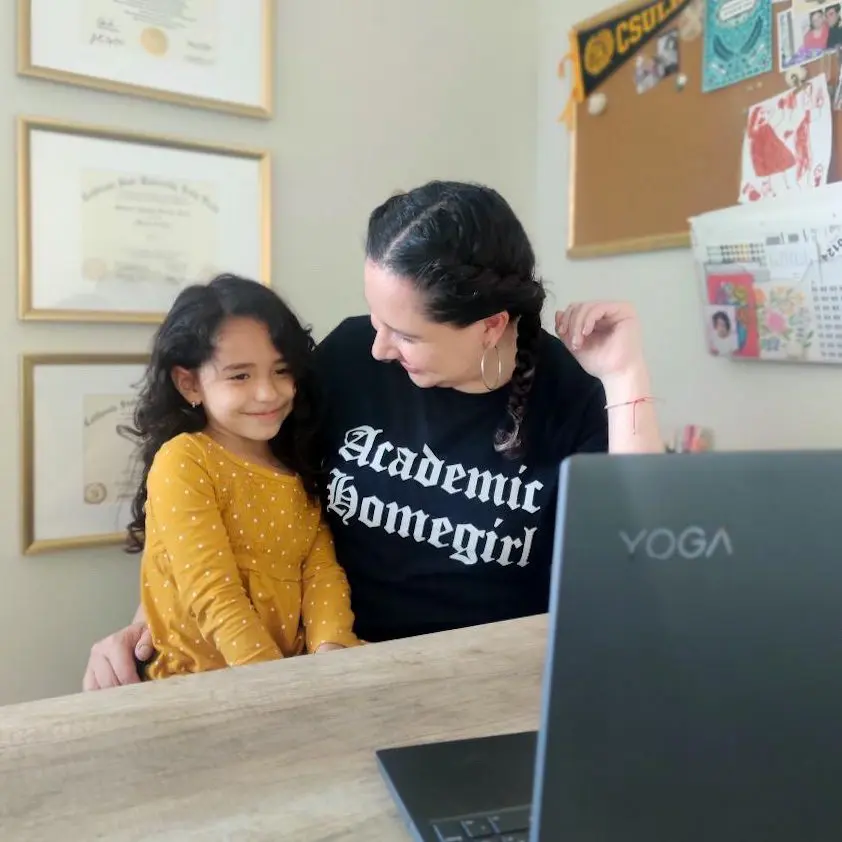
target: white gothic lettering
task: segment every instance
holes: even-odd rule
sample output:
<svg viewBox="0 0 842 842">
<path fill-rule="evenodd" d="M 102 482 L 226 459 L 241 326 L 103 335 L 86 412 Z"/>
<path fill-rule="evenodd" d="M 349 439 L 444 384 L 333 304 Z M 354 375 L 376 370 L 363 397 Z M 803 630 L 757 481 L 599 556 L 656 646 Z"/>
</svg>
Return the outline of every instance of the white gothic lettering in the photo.
<svg viewBox="0 0 842 842">
<path fill-rule="evenodd" d="M 536 527 L 523 527 L 516 536 L 497 532 L 504 519 L 496 516 L 492 529 L 482 529 L 471 523 L 455 523 L 446 517 L 434 517 L 427 512 L 394 502 L 386 502 L 373 495 L 361 497 L 351 475 L 334 468 L 328 488 L 328 509 L 347 524 L 353 519 L 367 527 L 450 551 L 449 557 L 466 565 L 482 562 L 526 567 L 531 553 Z M 383 431 L 366 425 L 353 428 L 346 433 L 339 455 L 347 462 L 430 488 L 439 488 L 449 495 L 492 504 L 495 508 L 536 514 L 541 510 L 536 500 L 544 484 L 538 481 L 525 482 L 520 478 L 527 466 L 521 466 L 516 476 L 508 476 L 455 463 L 447 464 L 425 444 L 420 454 L 382 439 Z"/>
</svg>

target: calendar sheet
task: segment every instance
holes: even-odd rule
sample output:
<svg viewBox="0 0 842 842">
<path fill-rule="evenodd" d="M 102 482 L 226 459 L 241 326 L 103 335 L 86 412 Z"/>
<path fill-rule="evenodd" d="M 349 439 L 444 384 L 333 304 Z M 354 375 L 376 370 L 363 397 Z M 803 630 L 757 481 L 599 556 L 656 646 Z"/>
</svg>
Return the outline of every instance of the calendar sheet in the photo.
<svg viewBox="0 0 842 842">
<path fill-rule="evenodd" d="M 838 218 L 834 206 L 842 209 L 842 190 L 835 184 L 815 191 L 813 200 L 788 198 L 714 212 L 691 220 L 694 256 L 702 294 L 706 343 L 710 354 L 727 358 L 788 362 L 842 364 L 842 215 Z"/>
</svg>

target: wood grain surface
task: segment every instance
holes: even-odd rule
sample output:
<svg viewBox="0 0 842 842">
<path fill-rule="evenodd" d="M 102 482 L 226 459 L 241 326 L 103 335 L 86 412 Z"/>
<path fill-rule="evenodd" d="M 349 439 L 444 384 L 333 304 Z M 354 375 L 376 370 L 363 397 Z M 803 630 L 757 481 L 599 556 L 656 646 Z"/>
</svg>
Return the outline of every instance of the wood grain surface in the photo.
<svg viewBox="0 0 842 842">
<path fill-rule="evenodd" d="M 177 842 L 275 840 L 298 842 L 399 842 L 410 839 L 378 770 L 373 752 L 379 747 L 518 731 L 537 727 L 546 632 L 546 615 L 324 654 L 0 708 L 0 839 L 21 842 L 172 840 Z"/>
</svg>

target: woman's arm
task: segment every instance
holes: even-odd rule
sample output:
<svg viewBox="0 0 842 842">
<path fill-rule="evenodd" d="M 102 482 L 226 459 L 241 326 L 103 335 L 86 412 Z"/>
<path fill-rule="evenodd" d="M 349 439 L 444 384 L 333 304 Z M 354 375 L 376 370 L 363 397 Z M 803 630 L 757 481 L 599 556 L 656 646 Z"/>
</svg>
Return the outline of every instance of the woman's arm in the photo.
<svg viewBox="0 0 842 842">
<path fill-rule="evenodd" d="M 576 303 L 556 313 L 555 324 L 557 334 L 585 370 L 601 381 L 604 391 L 605 402 L 600 410 L 602 430 L 604 434 L 605 416 L 601 413 L 607 413 L 608 447 L 610 453 L 660 453 L 665 451 L 665 444 L 660 433 L 650 379 L 643 351 L 640 326 L 634 308 L 626 302 L 597 302 Z"/>
<path fill-rule="evenodd" d="M 604 377 L 602 381 L 605 391 L 609 447 L 609 453 L 660 453 L 666 450 L 660 429 L 648 371 L 642 362 L 624 374 Z"/>
</svg>

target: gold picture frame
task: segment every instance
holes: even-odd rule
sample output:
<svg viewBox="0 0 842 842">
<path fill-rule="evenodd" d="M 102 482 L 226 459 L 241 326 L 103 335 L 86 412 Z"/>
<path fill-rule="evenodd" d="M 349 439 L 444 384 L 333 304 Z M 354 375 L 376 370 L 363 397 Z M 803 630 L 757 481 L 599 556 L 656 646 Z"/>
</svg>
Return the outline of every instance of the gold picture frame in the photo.
<svg viewBox="0 0 842 842">
<path fill-rule="evenodd" d="M 261 46 L 256 72 L 259 76 L 260 93 L 252 103 L 180 91 L 147 82 L 131 82 L 108 76 L 105 70 L 102 75 L 38 63 L 33 58 L 33 0 L 17 0 L 18 22 L 17 69 L 18 75 L 69 85 L 79 86 L 113 94 L 134 96 L 179 105 L 268 120 L 273 116 L 274 37 L 276 22 L 275 0 L 226 0 L 242 13 L 243 3 L 256 3 L 259 11 L 259 22 L 252 22 L 261 29 L 255 38 Z M 56 12 L 66 15 L 73 11 L 72 6 L 81 0 L 62 0 L 60 6 L 51 6 L 49 25 L 45 21 L 44 28 L 61 28 L 54 18 Z M 229 62 L 233 67 L 242 66 L 236 57 Z M 220 30 L 224 32 L 229 28 L 224 26 Z M 115 14 L 121 14 L 115 6 Z"/>
<path fill-rule="evenodd" d="M 170 287 L 206 280 L 221 271 L 237 272 L 271 286 L 271 243 L 272 225 L 270 152 L 265 150 L 23 115 L 17 122 L 18 215 L 18 317 L 24 321 L 127 323 L 160 323 L 178 291 Z M 136 239 L 147 234 L 132 221 L 131 213 L 144 214 L 143 224 L 156 223 L 154 247 Z M 126 271 L 137 273 L 138 253 L 151 255 L 152 266 L 144 277 L 126 276 Z M 178 277 L 169 272 L 172 255 L 194 268 Z M 86 255 L 85 227 L 102 240 Z M 197 228 L 193 214 L 204 214 L 208 229 Z M 134 307 L 129 299 L 141 291 L 147 298 Z M 207 199 L 211 187 L 228 202 Z M 92 178 L 95 189 L 84 190 L 85 180 Z M 175 215 L 171 207 L 176 200 L 182 204 Z M 67 269 L 76 265 L 78 277 Z M 94 211 L 100 216 L 85 222 Z"/>
<path fill-rule="evenodd" d="M 20 357 L 22 470 L 21 477 L 22 524 L 21 537 L 23 554 L 28 556 L 64 550 L 120 544 L 125 538 L 124 525 L 128 523 L 131 490 L 134 486 L 133 445 L 116 431 L 120 423 L 131 423 L 132 400 L 150 358 L 148 354 L 106 354 L 30 353 Z"/>
</svg>

